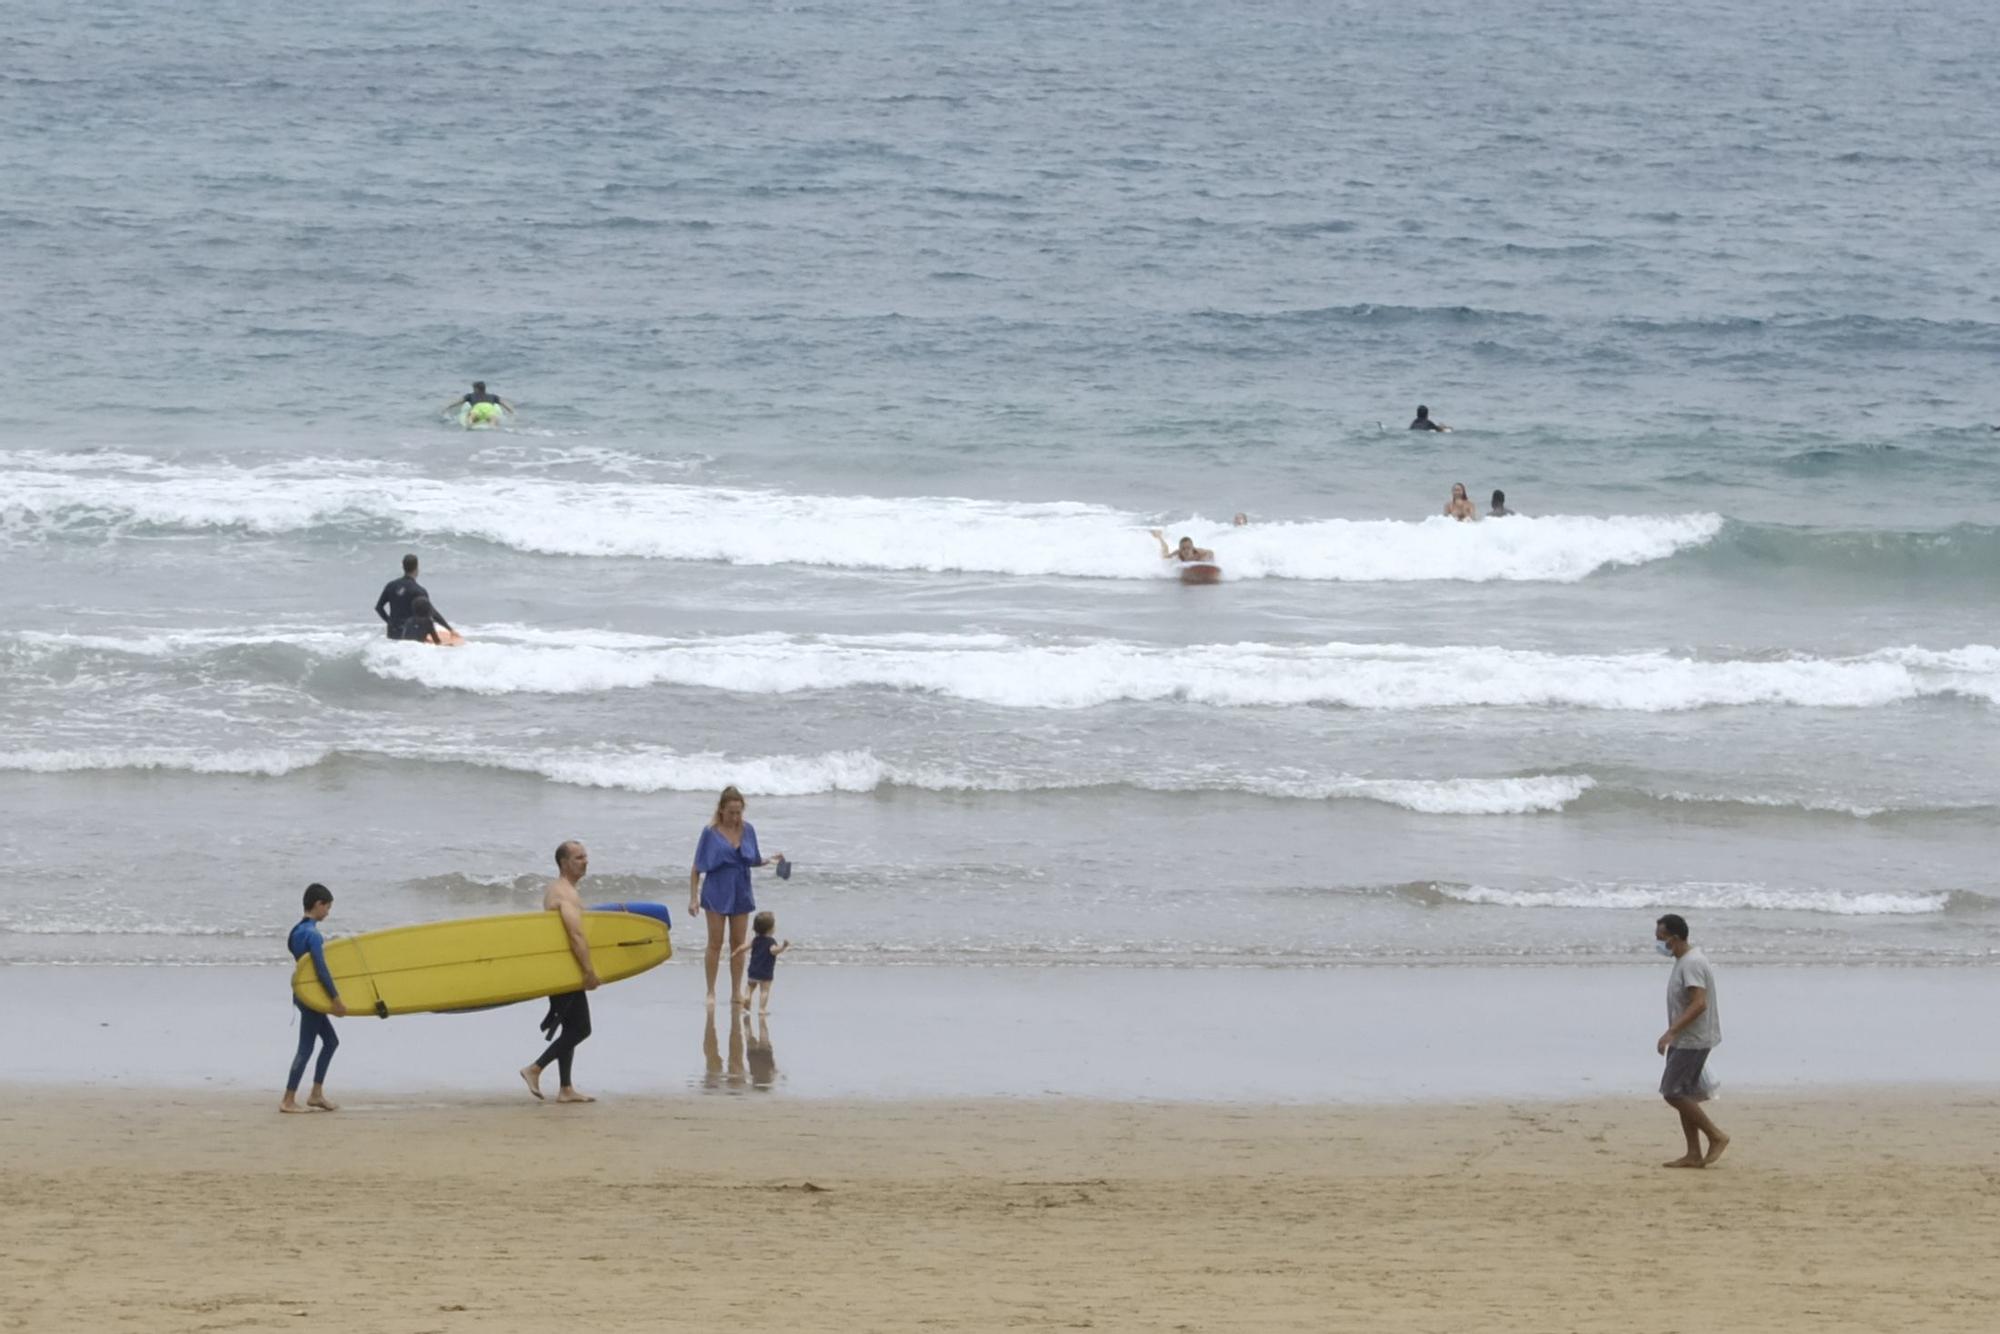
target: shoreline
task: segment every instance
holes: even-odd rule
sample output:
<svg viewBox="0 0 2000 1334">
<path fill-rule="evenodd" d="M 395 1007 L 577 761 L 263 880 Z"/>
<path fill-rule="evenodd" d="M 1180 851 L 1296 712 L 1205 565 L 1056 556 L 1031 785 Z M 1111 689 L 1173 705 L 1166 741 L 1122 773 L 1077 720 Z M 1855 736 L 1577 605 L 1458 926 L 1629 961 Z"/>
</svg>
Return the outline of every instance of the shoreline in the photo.
<svg viewBox="0 0 2000 1334">
<path fill-rule="evenodd" d="M 1652 1042 L 1665 1022 L 1664 969 L 1649 965 L 1210 970 L 785 965 L 766 1024 L 744 1026 L 702 1009 L 699 956 L 686 956 L 592 995 L 593 1034 L 577 1053 L 577 1084 L 619 1098 L 733 1089 L 785 1101 L 1027 1099 L 1251 1105 L 1445 1104 L 1505 1099 L 1545 1102 L 1652 1093 L 1660 1073 Z M 286 968 L 0 968 L 0 1010 L 37 1015 L 38 1039 L 6 1072 L 16 1086 L 278 1091 L 297 1039 Z M 1714 1059 L 1726 1093 L 1837 1087 L 2000 1087 L 2000 1047 L 1955 1042 L 1955 1016 L 1991 1013 L 2000 1003 L 2000 969 L 1723 966 L 1720 973 L 1725 1038 Z M 514 1072 L 541 1051 L 538 1003 L 478 1013 L 336 1020 L 341 1040 L 328 1087 L 378 1099 L 526 1097 Z"/>
</svg>

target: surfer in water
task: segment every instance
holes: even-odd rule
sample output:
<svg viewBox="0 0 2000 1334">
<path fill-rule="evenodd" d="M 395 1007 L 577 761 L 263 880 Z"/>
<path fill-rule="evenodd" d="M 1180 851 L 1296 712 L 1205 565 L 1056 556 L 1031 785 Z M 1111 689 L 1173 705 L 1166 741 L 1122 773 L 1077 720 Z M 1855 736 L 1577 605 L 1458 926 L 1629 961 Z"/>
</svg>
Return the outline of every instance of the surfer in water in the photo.
<svg viewBox="0 0 2000 1334">
<path fill-rule="evenodd" d="M 544 910 L 558 913 L 571 951 L 582 972 L 582 990 L 551 997 L 551 1010 L 561 1032 L 534 1063 L 518 1071 L 532 1096 L 543 1099 L 539 1078 L 550 1063 L 558 1065 L 561 1087 L 555 1101 L 563 1103 L 594 1103 L 595 1098 L 577 1091 L 572 1081 L 573 1050 L 592 1033 L 587 993 L 599 987 L 583 925 L 583 909 L 577 887 L 589 869 L 587 851 L 579 841 L 567 840 L 556 849 L 555 858 L 560 875 L 544 889 Z"/>
<path fill-rule="evenodd" d="M 1408 429 L 1413 430 L 1446 433 L 1452 430 L 1449 426 L 1436 421 L 1430 417 L 1430 409 L 1424 405 L 1419 405 L 1416 410 L 1416 415 Z"/>
<path fill-rule="evenodd" d="M 517 415 L 513 406 L 499 396 L 488 391 L 484 381 L 474 381 L 470 392 L 446 405 L 444 411 L 449 415 L 456 415 L 469 428 L 478 425 L 498 425 L 502 412 L 509 416 Z"/>
<path fill-rule="evenodd" d="M 1513 516 L 1517 513 L 1507 506 L 1504 490 L 1496 489 L 1492 494 L 1488 517 L 1506 517 Z"/>
<path fill-rule="evenodd" d="M 1450 498 L 1443 512 L 1445 516 L 1462 522 L 1478 520 L 1479 515 L 1475 505 L 1470 500 L 1466 489 L 1463 483 L 1453 483 Z"/>
<path fill-rule="evenodd" d="M 427 643 L 433 645 L 446 645 L 460 642 L 460 637 L 448 627 L 440 631 L 439 624 L 442 619 L 435 610 L 427 596 L 418 596 L 412 603 L 410 616 L 404 623 L 401 640 Z"/>
<path fill-rule="evenodd" d="M 1215 553 L 1209 549 L 1197 547 L 1190 536 L 1182 536 L 1177 547 L 1171 547 L 1166 543 L 1162 529 L 1148 530 L 1159 544 L 1162 559 L 1182 563 L 1180 576 L 1183 583 L 1214 583 L 1220 581 L 1221 571 L 1215 560 Z"/>
<path fill-rule="evenodd" d="M 402 640 L 420 601 L 425 603 L 425 616 L 456 639 L 456 632 L 446 619 L 430 605 L 427 592 L 416 578 L 419 566 L 418 557 L 412 553 L 402 557 L 403 576 L 385 585 L 374 608 L 386 627 L 386 637 Z"/>
</svg>

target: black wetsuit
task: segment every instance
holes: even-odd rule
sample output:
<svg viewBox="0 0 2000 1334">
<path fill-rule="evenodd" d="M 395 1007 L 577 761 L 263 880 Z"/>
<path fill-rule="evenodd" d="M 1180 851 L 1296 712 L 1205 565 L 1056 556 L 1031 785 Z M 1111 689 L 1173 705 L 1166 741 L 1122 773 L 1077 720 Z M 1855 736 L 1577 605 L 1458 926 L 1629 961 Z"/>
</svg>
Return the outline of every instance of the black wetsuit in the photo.
<svg viewBox="0 0 2000 1334">
<path fill-rule="evenodd" d="M 401 633 L 397 637 L 406 641 L 419 641 L 430 642 L 436 634 L 436 623 L 432 615 L 413 613 L 402 624 Z"/>
<path fill-rule="evenodd" d="M 417 598 L 427 596 L 426 590 L 411 576 L 406 575 L 385 585 L 375 607 L 376 612 L 385 621 L 387 638 L 402 639 L 405 625 L 411 617 L 413 604 Z"/>
<path fill-rule="evenodd" d="M 558 1025 L 562 1031 L 534 1064 L 544 1070 L 553 1062 L 558 1066 L 561 1085 L 569 1088 L 572 1084 L 572 1061 L 575 1047 L 591 1035 L 591 1025 L 587 993 L 579 991 L 551 997 L 548 1015 L 542 1026 L 545 1034 Z"/>
<path fill-rule="evenodd" d="M 488 392 L 469 392 L 462 397 L 461 403 L 466 406 L 472 406 L 484 403 L 491 403 L 504 406 L 498 395 Z"/>
<path fill-rule="evenodd" d="M 1441 431 L 1444 429 L 1440 425 L 1428 417 L 1420 417 L 1413 420 L 1408 429 L 1412 430 Z"/>
</svg>

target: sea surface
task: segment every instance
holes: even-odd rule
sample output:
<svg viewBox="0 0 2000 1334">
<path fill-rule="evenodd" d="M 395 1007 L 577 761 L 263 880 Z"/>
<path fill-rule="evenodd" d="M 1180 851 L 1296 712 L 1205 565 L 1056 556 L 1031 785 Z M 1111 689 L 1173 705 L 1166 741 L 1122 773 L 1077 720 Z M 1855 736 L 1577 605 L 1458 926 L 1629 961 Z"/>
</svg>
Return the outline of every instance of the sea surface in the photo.
<svg viewBox="0 0 2000 1334">
<path fill-rule="evenodd" d="M 330 8 L 25 1 L 10 8 L 0 122 L 0 964 L 268 964 L 309 880 L 333 886 L 337 930 L 534 907 L 559 839 L 589 843 L 597 897 L 684 900 L 690 850 L 725 782 L 797 876 L 758 887 L 803 961 L 1124 966 L 1544 963 L 1648 958 L 1653 917 L 1681 911 L 1719 960 L 2000 962 L 2000 240 L 2000 40 L 1988 4 L 1329 3 L 349 4 Z M 389 643 L 370 608 L 407 550 L 465 647 Z M 465 432 L 439 410 L 478 377 L 520 408 L 505 430 Z M 1184 588 L 1158 557 L 1149 527 L 1215 548 L 1224 582 Z M 1455 481 L 1521 514 L 1461 525 L 1439 515 Z M 1419 402 L 1455 432 L 1405 430 Z"/>
</svg>

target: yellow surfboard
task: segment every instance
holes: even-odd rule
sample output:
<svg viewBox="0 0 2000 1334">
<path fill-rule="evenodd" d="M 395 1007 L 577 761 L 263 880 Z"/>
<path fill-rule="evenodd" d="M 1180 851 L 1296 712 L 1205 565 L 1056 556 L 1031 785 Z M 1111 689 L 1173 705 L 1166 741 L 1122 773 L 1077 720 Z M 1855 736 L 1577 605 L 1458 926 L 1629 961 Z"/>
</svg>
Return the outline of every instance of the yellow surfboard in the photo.
<svg viewBox="0 0 2000 1334">
<path fill-rule="evenodd" d="M 438 922 L 366 933 L 329 942 L 324 949 L 327 966 L 350 1015 L 381 1015 L 460 1010 L 500 1005 L 582 989 L 582 972 L 573 955 L 558 913 L 540 912 Z M 665 962 L 672 954 L 667 925 L 657 919 L 624 912 L 584 912 L 583 922 L 593 964 L 602 984 L 628 978 Z M 332 1004 L 307 955 L 298 960 L 292 984 L 296 998 L 309 1009 L 329 1014 Z"/>
</svg>

